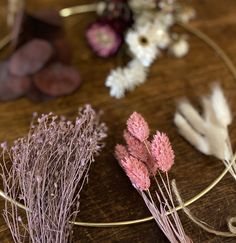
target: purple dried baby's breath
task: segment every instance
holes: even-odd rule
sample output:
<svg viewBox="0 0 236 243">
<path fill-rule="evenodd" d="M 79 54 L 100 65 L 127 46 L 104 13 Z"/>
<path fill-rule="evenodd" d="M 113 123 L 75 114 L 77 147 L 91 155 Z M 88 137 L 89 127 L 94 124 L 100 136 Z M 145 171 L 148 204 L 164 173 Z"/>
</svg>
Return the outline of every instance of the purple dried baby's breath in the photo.
<svg viewBox="0 0 236 243">
<path fill-rule="evenodd" d="M 15 200 L 19 200 L 19 194 L 25 205 L 30 211 L 26 211 L 27 219 L 27 225 L 20 227 L 24 224 L 16 220 L 20 215 L 16 206 L 6 202 L 4 217 L 12 233 L 13 238 L 15 242 L 24 242 L 23 235 L 27 235 L 31 242 L 61 242 L 66 243 L 71 238 L 69 220 L 74 220 L 78 212 L 78 201 L 82 187 L 87 182 L 88 176 L 88 171 L 92 162 L 103 146 L 103 140 L 106 136 L 106 124 L 100 123 L 99 118 L 91 106 L 87 105 L 82 109 L 80 109 L 76 121 L 80 120 L 79 123 L 61 119 L 52 114 L 42 115 L 31 128 L 27 136 L 23 138 L 16 140 L 13 147 L 8 150 L 12 167 L 9 171 L 6 166 L 7 162 L 4 156 L 4 166 L 2 166 L 2 175 L 6 194 Z"/>
</svg>

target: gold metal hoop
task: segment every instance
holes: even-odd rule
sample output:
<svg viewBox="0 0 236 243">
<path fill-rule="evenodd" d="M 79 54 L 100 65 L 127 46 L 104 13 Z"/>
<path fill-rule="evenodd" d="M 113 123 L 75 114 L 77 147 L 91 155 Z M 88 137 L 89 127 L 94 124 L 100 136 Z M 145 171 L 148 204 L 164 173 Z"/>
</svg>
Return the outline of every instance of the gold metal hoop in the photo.
<svg viewBox="0 0 236 243">
<path fill-rule="evenodd" d="M 233 63 L 229 57 L 224 51 L 224 50 L 217 45 L 215 41 L 199 30 L 186 24 L 182 23 L 176 23 L 180 26 L 189 32 L 197 37 L 214 50 L 222 60 L 231 73 L 234 79 L 236 80 L 236 69 Z M 70 221 L 71 224 L 79 226 L 88 227 L 114 227 L 132 225 L 147 222 L 153 220 L 152 216 L 134 220 L 114 222 L 106 222 L 108 223 L 100 222 L 88 222 Z M 210 191 L 222 180 L 236 160 L 236 156 L 235 154 L 229 166 L 225 168 L 223 172 L 207 187 L 195 196 L 185 202 L 183 206 L 186 207 L 192 204 L 205 195 Z M 60 15 L 63 17 L 68 17 L 82 13 L 93 12 L 97 10 L 97 4 L 88 4 L 86 5 L 76 6 L 68 8 L 65 8 L 59 11 Z M 8 196 L 0 189 L 0 197 L 12 203 L 20 208 L 26 210 L 30 210 L 22 204 L 14 200 Z M 0 52 L 4 48 L 9 44 L 11 40 L 10 36 L 6 36 L 0 43 Z M 175 208 L 177 211 L 182 209 L 182 205 Z M 172 212 L 170 211 L 167 213 L 169 214 Z"/>
</svg>

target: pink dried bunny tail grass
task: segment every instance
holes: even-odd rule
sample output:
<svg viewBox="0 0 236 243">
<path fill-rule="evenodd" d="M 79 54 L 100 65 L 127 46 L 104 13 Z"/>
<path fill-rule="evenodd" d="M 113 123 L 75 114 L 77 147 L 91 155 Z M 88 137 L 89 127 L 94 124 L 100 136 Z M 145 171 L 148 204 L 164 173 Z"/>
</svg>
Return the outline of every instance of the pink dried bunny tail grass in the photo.
<svg viewBox="0 0 236 243">
<path fill-rule="evenodd" d="M 173 211 L 171 215 L 167 215 L 167 209 L 171 210 L 172 207 L 165 196 L 164 196 L 162 200 L 159 195 L 155 193 L 158 203 L 159 201 L 158 206 L 155 202 L 150 193 L 149 192 L 147 196 L 145 192 L 139 192 L 142 197 L 146 205 L 156 222 L 159 227 L 171 243 L 192 243 L 192 241 L 186 234 L 183 227 L 178 215 L 177 211 Z"/>
<path fill-rule="evenodd" d="M 145 191 L 149 189 L 150 187 L 151 181 L 150 183 L 149 173 L 147 168 L 142 162 L 135 158 L 131 156 L 124 158 L 121 162 L 121 166 L 122 166 L 125 172 L 129 178 L 133 186 L 137 189 L 141 191 Z"/>
<path fill-rule="evenodd" d="M 164 172 L 168 172 L 174 163 L 174 152 L 170 143 L 168 136 L 164 133 L 158 132 L 157 130 L 156 136 L 155 134 L 151 145 L 151 152 L 156 162 L 159 169 Z"/>
<path fill-rule="evenodd" d="M 126 130 L 125 130 L 123 135 L 128 147 L 128 150 L 131 155 L 139 160 L 140 160 L 146 164 L 150 156 L 144 143 L 140 142 L 140 140 L 139 140 L 132 135 L 131 133 Z"/>
<path fill-rule="evenodd" d="M 149 158 L 146 163 L 148 169 L 150 174 L 150 176 L 154 176 L 156 175 L 159 168 L 158 164 L 157 164 L 155 159 L 151 156 L 149 156 Z"/>
<path fill-rule="evenodd" d="M 136 138 L 140 141 L 143 142 L 148 139 L 149 135 L 149 127 L 146 121 L 145 120 L 139 113 L 135 112 L 130 116 L 130 117 L 127 122 L 127 127 L 129 132 Z"/>
<path fill-rule="evenodd" d="M 99 117 L 91 107 L 88 105 L 80 109 L 77 117 L 74 122 L 63 119 L 56 116 L 51 113 L 44 115 L 38 118 L 38 122 L 32 122 L 28 135 L 15 141 L 13 146 L 8 149 L 4 148 L 2 156 L 3 162 L 1 170 L 5 193 L 16 201 L 21 201 L 30 210 L 26 210 L 26 217 L 22 217 L 22 213 L 18 210 L 17 206 L 10 202 L 5 203 L 4 217 L 7 224 L 11 231 L 14 242 L 22 242 L 43 243 L 54 242 L 67 243 L 71 238 L 71 229 L 70 220 L 75 220 L 79 210 L 80 200 L 80 193 L 84 185 L 88 180 L 88 175 L 89 169 L 94 160 L 94 156 L 98 154 L 103 146 L 103 141 L 106 136 L 106 125 L 100 122 Z"/>
<path fill-rule="evenodd" d="M 125 160 L 125 157 L 129 157 L 129 154 L 125 146 L 118 144 L 117 144 L 115 148 L 115 156 L 121 166 L 122 166 L 121 162 L 124 158 Z"/>
</svg>

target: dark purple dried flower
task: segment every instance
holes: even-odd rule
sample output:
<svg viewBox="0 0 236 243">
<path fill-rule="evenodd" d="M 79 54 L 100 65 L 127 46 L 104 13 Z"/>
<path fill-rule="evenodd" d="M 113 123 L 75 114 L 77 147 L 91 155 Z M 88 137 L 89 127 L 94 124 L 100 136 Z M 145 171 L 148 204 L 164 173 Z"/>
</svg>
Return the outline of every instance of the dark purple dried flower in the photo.
<svg viewBox="0 0 236 243">
<path fill-rule="evenodd" d="M 122 35 L 123 35 L 126 30 L 133 24 L 133 17 L 132 12 L 130 8 L 127 0 L 106 0 L 106 8 L 103 13 L 102 18 L 103 19 L 111 24 L 114 29 Z"/>
<path fill-rule="evenodd" d="M 106 125 L 100 122 L 98 116 L 91 107 L 88 105 L 79 110 L 79 114 L 74 123 L 65 119 L 61 119 L 52 113 L 44 115 L 38 118 L 37 122 L 33 122 L 27 136 L 19 139 L 14 142 L 14 146 L 7 150 L 3 149 L 3 156 L 2 175 L 5 193 L 15 200 L 21 199 L 29 211 L 26 211 L 27 217 L 27 223 L 18 210 L 16 205 L 10 202 L 6 202 L 4 217 L 10 229 L 15 242 L 31 242 L 58 242 L 67 243 L 71 237 L 71 226 L 68 220 L 75 220 L 78 213 L 80 193 L 84 184 L 88 179 L 88 172 L 91 164 L 94 160 L 94 156 L 99 152 L 103 145 L 102 141 L 106 136 Z M 12 167 L 8 170 L 6 158 L 6 153 L 8 153 Z"/>
<path fill-rule="evenodd" d="M 96 22 L 92 24 L 91 24 L 87 30 L 86 33 L 86 37 L 89 44 L 94 52 L 99 56 L 104 58 L 109 57 L 113 55 L 117 52 L 120 47 L 122 43 L 122 36 L 117 32 L 114 29 L 109 23 L 101 22 Z"/>
</svg>

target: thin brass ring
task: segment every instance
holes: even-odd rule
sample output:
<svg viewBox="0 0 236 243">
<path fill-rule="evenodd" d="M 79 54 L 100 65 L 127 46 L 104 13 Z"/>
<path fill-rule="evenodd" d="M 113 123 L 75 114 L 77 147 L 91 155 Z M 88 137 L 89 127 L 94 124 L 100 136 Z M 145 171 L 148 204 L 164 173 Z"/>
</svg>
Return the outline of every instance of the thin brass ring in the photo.
<svg viewBox="0 0 236 243">
<path fill-rule="evenodd" d="M 234 79 L 236 80 L 236 70 L 234 65 L 229 56 L 225 53 L 223 49 L 218 46 L 215 41 L 199 30 L 186 24 L 182 23 L 176 23 L 180 26 L 200 39 L 204 42 L 215 51 L 222 60 L 231 73 Z M 132 225 L 147 222 L 153 220 L 152 216 L 148 217 L 142 218 L 141 219 L 131 220 L 126 221 L 102 223 L 92 222 L 84 222 L 70 221 L 71 224 L 79 226 L 90 227 L 114 227 Z M 234 164 L 236 159 L 236 155 L 235 154 L 229 166 L 225 168 L 223 172 L 207 187 L 198 194 L 192 198 L 185 202 L 183 206 L 187 207 L 205 195 L 217 185 L 224 177 L 230 169 L 233 164 Z M 76 6 L 68 8 L 64 8 L 59 12 L 62 17 L 69 17 L 78 14 L 97 11 L 97 4 L 88 4 L 86 5 Z M 22 204 L 14 200 L 8 196 L 0 189 L 0 197 L 1 197 L 17 206 L 23 210 L 30 210 Z M 4 48 L 9 44 L 11 39 L 9 35 L 4 38 L 0 43 L 0 51 Z M 182 206 L 179 206 L 174 209 L 178 210 L 182 209 Z M 168 214 L 172 213 L 170 211 Z"/>
</svg>

